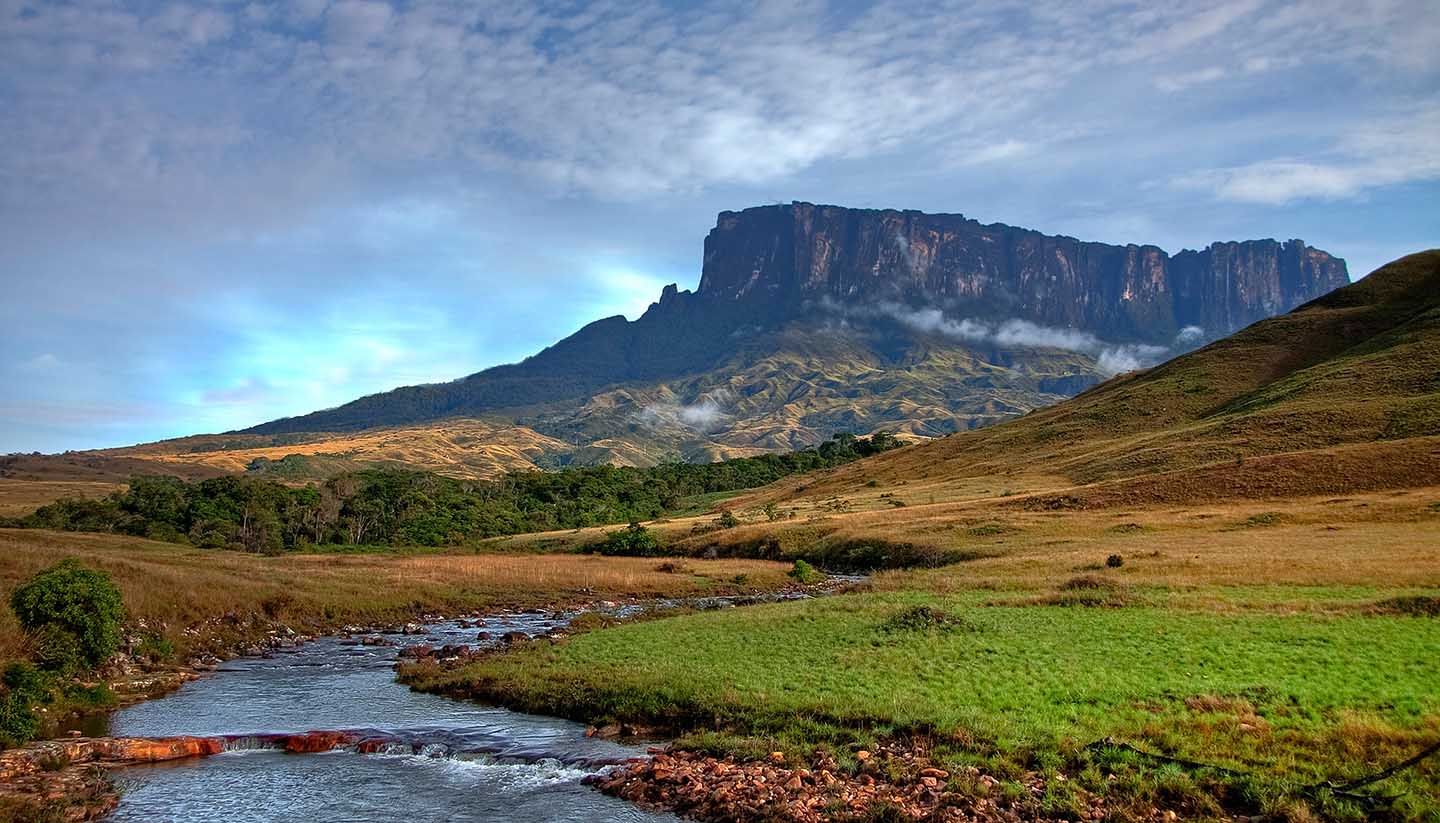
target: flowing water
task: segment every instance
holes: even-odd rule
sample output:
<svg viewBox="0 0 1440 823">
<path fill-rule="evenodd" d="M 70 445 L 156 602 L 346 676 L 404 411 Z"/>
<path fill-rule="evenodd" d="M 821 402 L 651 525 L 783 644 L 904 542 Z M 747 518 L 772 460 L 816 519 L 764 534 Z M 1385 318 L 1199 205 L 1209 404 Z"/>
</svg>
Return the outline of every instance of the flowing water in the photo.
<svg viewBox="0 0 1440 823">
<path fill-rule="evenodd" d="M 113 773 L 122 790 L 121 804 L 106 820 L 110 823 L 236 821 L 403 821 L 407 823 L 541 821 L 675 821 L 672 816 L 647 812 L 582 786 L 579 780 L 611 763 L 644 754 L 643 749 L 585 737 L 582 725 L 416 693 L 393 681 L 397 647 L 366 646 L 357 638 L 322 638 L 264 659 L 237 659 L 169 696 L 115 712 L 105 732 L 117 736 L 238 735 L 326 730 L 372 730 L 404 742 L 379 755 L 342 751 L 298 756 L 241 744 L 209 758 L 119 769 Z M 487 617 L 478 628 L 462 628 L 456 621 L 428 625 L 423 636 L 389 636 L 399 644 L 480 644 L 478 632 L 543 634 L 558 623 L 542 614 Z"/>
</svg>

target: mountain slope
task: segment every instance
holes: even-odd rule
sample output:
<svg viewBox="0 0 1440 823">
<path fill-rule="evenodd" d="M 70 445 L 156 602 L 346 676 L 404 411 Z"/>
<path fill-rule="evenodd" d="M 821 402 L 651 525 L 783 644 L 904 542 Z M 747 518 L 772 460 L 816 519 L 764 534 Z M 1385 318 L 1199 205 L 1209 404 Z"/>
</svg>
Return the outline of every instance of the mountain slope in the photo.
<svg viewBox="0 0 1440 823">
<path fill-rule="evenodd" d="M 495 367 L 450 383 L 401 388 L 307 415 L 265 423 L 242 432 L 66 456 L 61 467 L 49 458 L 12 458 L 0 466 L 0 475 L 46 477 L 49 470 L 96 480 L 119 480 L 139 462 L 153 472 L 205 474 L 254 468 L 298 481 L 370 465 L 408 465 L 462 477 L 490 477 L 515 468 L 607 463 L 645 466 L 672 459 L 698 461 L 813 446 L 842 431 L 866 433 L 880 429 L 926 438 L 992 425 L 1070 397 L 1116 373 L 1154 363 L 1347 283 L 1345 262 L 1295 240 L 1224 243 L 1171 255 L 1153 246 L 1095 244 L 953 215 L 793 204 L 723 212 L 705 242 L 701 283 L 694 293 L 670 286 L 640 319 L 603 318 L 519 364 Z"/>
<path fill-rule="evenodd" d="M 1315 494 L 1440 483 L 1440 249 L 1399 259 L 1352 285 L 1152 369 L 1118 377 L 1071 400 L 1004 424 L 906 449 L 837 471 L 803 491 L 804 497 L 855 494 L 871 483 L 905 480 L 942 498 L 964 496 L 971 480 L 1005 477 L 1014 485 L 1052 490 L 1031 496 L 1025 505 L 1069 507 L 1263 495 Z"/>
<path fill-rule="evenodd" d="M 610 387 L 647 385 L 749 363 L 769 353 L 757 341 L 798 322 L 880 326 L 902 334 L 878 342 L 877 351 L 912 349 L 912 331 L 938 332 L 981 352 L 996 347 L 1069 350 L 1097 359 L 1121 346 L 1159 358 L 1184 334 L 1185 341 L 1226 334 L 1349 282 L 1343 261 L 1295 240 L 1284 244 L 1269 240 L 1223 243 L 1170 256 L 1156 247 L 1087 243 L 998 224 L 984 225 L 961 216 L 793 204 L 722 213 L 706 241 L 701 286 L 693 293 L 671 287 L 634 323 L 617 316 L 598 321 L 521 363 L 493 368 L 451 383 L 409 387 L 364 398 L 334 409 L 265 423 L 245 431 L 254 434 L 352 430 L 466 416 L 520 417 L 537 407 L 569 406 Z"/>
</svg>

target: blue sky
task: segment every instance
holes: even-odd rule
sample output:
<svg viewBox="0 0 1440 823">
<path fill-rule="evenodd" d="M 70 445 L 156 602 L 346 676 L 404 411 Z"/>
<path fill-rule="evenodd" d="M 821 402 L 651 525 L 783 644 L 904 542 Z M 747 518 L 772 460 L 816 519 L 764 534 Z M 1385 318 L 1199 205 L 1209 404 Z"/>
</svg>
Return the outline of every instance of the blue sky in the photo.
<svg viewBox="0 0 1440 823">
<path fill-rule="evenodd" d="M 0 452 L 100 447 L 233 428 L 324 407 L 397 385 L 449 379 L 530 354 L 598 316 L 640 313 L 666 283 L 697 284 L 703 238 L 719 210 L 792 200 L 953 212 L 1101 241 L 1155 243 L 1173 251 L 1222 239 L 1297 237 L 1346 258 L 1355 277 L 1396 256 L 1440 244 L 1440 17 L 1430 0 L 1354 1 L 1054 2 L 524 3 L 299 0 L 287 2 L 0 2 L 0 436 Z"/>
</svg>

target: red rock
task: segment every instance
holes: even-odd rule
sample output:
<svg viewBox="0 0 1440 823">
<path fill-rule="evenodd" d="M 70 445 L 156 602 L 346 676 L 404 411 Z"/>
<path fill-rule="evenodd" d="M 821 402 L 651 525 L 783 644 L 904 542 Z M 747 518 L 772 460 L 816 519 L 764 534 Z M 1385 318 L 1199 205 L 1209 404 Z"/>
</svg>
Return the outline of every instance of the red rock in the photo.
<svg viewBox="0 0 1440 823">
<path fill-rule="evenodd" d="M 355 742 L 355 735 L 344 732 L 308 732 L 306 733 L 286 736 L 282 739 L 281 746 L 287 753 L 318 753 L 325 752 L 351 745 Z"/>
</svg>

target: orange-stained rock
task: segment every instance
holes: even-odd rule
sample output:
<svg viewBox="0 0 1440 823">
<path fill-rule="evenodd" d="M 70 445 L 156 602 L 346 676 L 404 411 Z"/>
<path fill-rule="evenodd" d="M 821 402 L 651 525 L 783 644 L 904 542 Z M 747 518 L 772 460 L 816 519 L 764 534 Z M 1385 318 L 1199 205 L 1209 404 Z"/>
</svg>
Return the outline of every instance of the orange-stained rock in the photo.
<svg viewBox="0 0 1440 823">
<path fill-rule="evenodd" d="M 94 758 L 117 763 L 136 763 L 159 762 L 218 754 L 225 748 L 221 738 L 183 737 L 167 738 L 120 738 L 98 739 L 93 741 Z"/>
<path fill-rule="evenodd" d="M 289 753 L 319 753 L 350 746 L 355 743 L 357 737 L 354 733 L 339 732 L 313 731 L 301 734 L 291 735 L 283 738 L 283 749 Z"/>
</svg>

